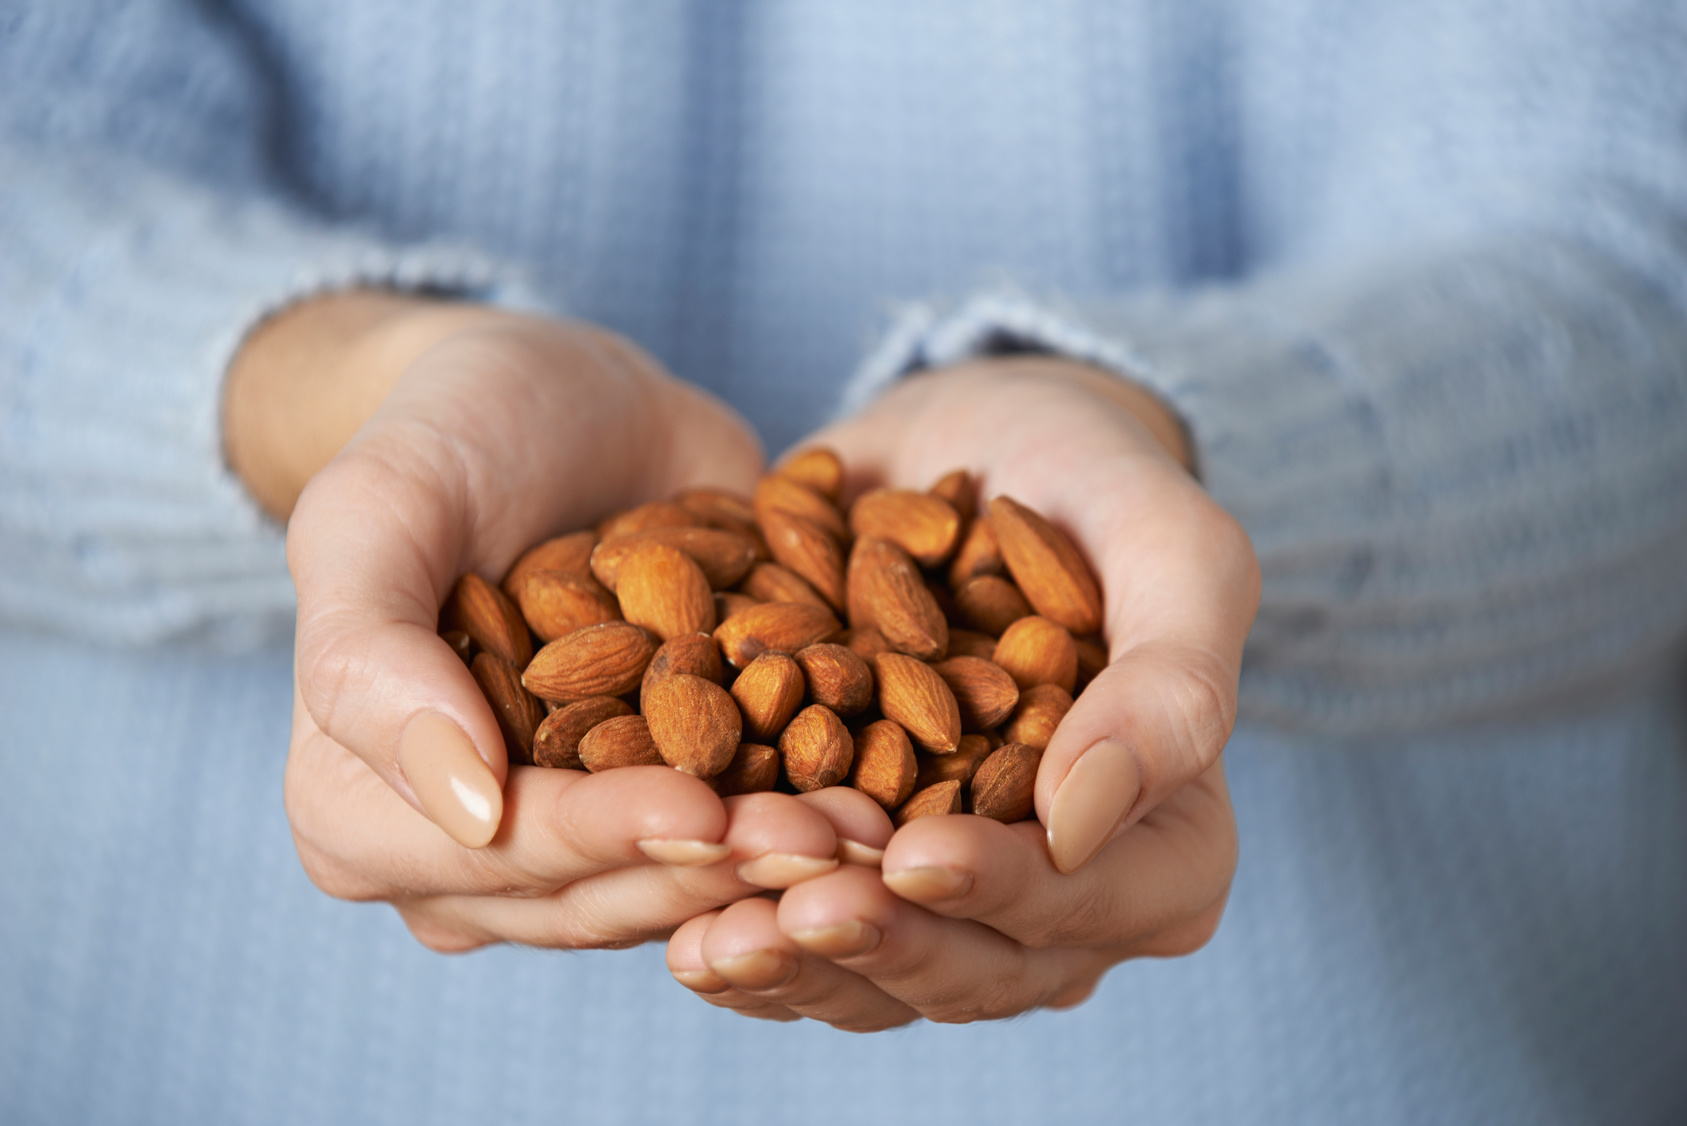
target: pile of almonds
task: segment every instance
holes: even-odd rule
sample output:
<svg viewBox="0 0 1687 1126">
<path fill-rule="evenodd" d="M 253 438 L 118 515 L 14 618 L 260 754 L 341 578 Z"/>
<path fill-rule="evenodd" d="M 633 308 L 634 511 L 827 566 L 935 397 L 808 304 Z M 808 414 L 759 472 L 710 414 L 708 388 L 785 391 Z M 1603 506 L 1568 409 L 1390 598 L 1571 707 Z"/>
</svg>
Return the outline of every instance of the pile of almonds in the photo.
<svg viewBox="0 0 1687 1126">
<path fill-rule="evenodd" d="M 471 572 L 460 579 L 442 612 L 441 635 L 462 655 L 494 710 L 514 763 L 598 771 L 633 765 L 668 765 L 705 780 L 721 795 L 852 785 L 890 811 L 898 826 L 921 815 L 969 811 L 1010 823 L 1031 816 L 1034 778 L 1043 749 L 1077 693 L 1107 662 L 1097 636 L 1103 609 L 1098 585 L 1073 543 L 1039 514 L 1003 495 L 978 512 L 975 485 L 964 471 L 951 472 L 928 491 L 876 488 L 841 510 L 842 464 L 834 451 L 818 448 L 802 452 L 759 482 L 753 499 L 716 489 L 695 489 L 615 515 L 595 528 L 546 541 L 523 554 L 497 588 Z"/>
</svg>

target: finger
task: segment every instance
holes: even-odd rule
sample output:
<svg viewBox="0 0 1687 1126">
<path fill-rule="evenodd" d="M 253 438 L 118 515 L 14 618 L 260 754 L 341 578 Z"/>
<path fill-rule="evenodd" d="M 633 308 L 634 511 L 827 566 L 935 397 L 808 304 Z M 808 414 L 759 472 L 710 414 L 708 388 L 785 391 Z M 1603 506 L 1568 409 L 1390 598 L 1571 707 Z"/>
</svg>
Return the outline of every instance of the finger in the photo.
<svg viewBox="0 0 1687 1126">
<path fill-rule="evenodd" d="M 837 857 L 840 862 L 878 868 L 883 856 L 883 850 L 894 830 L 888 814 L 875 801 L 858 791 L 847 787 L 833 786 L 797 796 L 797 800 L 802 801 L 825 816 L 832 826 L 837 838 Z"/>
<path fill-rule="evenodd" d="M 774 1004 L 738 990 L 708 967 L 701 953 L 702 938 L 713 920 L 719 916 L 720 911 L 710 911 L 697 916 L 680 926 L 670 938 L 666 950 L 667 965 L 676 980 L 709 1004 L 728 1009 L 753 1018 L 788 1022 L 802 1019 L 799 1015 L 781 1005 Z"/>
</svg>

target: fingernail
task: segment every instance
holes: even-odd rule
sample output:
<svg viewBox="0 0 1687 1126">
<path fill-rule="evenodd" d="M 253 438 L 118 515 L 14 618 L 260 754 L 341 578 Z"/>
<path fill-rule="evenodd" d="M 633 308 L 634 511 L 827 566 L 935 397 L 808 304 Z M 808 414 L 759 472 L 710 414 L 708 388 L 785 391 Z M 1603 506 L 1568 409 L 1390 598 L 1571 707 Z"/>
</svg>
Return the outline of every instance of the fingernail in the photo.
<svg viewBox="0 0 1687 1126">
<path fill-rule="evenodd" d="M 787 983 L 795 976 L 798 968 L 797 960 L 784 952 L 769 950 L 760 950 L 712 962 L 711 968 L 735 986 L 754 991 L 772 989 Z"/>
<path fill-rule="evenodd" d="M 740 865 L 736 875 L 745 882 L 769 889 L 783 889 L 834 870 L 840 862 L 835 858 L 818 858 L 793 854 L 769 853 Z"/>
<path fill-rule="evenodd" d="M 882 877 L 884 883 L 900 897 L 921 902 L 930 902 L 957 897 L 970 890 L 974 881 L 971 873 L 963 870 L 935 867 L 907 869 L 886 873 Z"/>
<path fill-rule="evenodd" d="M 860 842 L 841 837 L 837 842 L 836 859 L 843 864 L 849 864 L 880 869 L 885 850 L 868 846 Z"/>
<path fill-rule="evenodd" d="M 1134 756 L 1123 742 L 1106 738 L 1091 746 L 1077 761 L 1057 789 L 1049 812 L 1048 847 L 1055 866 L 1065 874 L 1082 867 L 1106 842 L 1136 800 L 1140 790 L 1140 779 Z"/>
<path fill-rule="evenodd" d="M 878 946 L 883 937 L 881 931 L 871 924 L 858 920 L 851 921 L 830 926 L 807 929 L 791 933 L 790 937 L 806 950 L 828 958 L 852 957 L 867 953 Z"/>
<path fill-rule="evenodd" d="M 670 971 L 675 979 L 683 985 L 695 992 L 709 994 L 719 993 L 731 988 L 731 983 L 710 969 L 677 971 Z"/>
<path fill-rule="evenodd" d="M 687 839 L 647 839 L 635 842 L 637 846 L 648 858 L 663 864 L 680 867 L 697 867 L 716 863 L 726 858 L 732 849 L 726 844 Z"/>
<path fill-rule="evenodd" d="M 431 711 L 414 717 L 402 733 L 397 754 L 398 768 L 409 783 L 427 816 L 461 846 L 478 849 L 489 843 L 499 827 L 503 806 L 501 789 L 493 773 L 477 753 L 471 741 L 452 720 Z"/>
</svg>

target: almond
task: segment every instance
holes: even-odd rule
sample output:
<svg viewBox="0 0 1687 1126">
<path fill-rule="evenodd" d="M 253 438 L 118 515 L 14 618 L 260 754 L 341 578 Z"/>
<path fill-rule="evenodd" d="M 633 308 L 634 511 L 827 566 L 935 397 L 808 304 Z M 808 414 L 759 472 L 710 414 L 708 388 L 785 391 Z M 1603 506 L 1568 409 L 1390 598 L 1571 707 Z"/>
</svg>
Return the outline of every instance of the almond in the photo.
<svg viewBox="0 0 1687 1126">
<path fill-rule="evenodd" d="M 779 753 L 775 747 L 753 743 L 740 743 L 732 761 L 724 771 L 709 780 L 719 796 L 723 797 L 771 791 L 777 783 L 780 765 Z"/>
<path fill-rule="evenodd" d="M 998 636 L 1014 622 L 1032 614 L 1032 608 L 1020 591 L 1008 579 L 995 575 L 980 575 L 965 582 L 955 591 L 955 601 L 961 618 L 982 632 Z"/>
<path fill-rule="evenodd" d="M 1075 686 L 1077 671 L 1077 649 L 1071 635 L 1064 627 L 1039 614 L 1017 620 L 1004 631 L 997 644 L 993 660 L 1010 674 L 1021 690 L 1039 684 L 1055 684 L 1070 693 Z"/>
<path fill-rule="evenodd" d="M 632 707 L 616 697 L 591 697 L 564 706 L 548 715 L 539 726 L 533 739 L 533 760 L 536 765 L 549 768 L 586 769 L 579 755 L 579 744 L 586 733 L 606 720 L 633 714 Z"/>
<path fill-rule="evenodd" d="M 996 748 L 987 736 L 975 734 L 962 736 L 956 753 L 944 755 L 920 755 L 914 789 L 919 790 L 940 782 L 954 780 L 965 786 L 969 784 L 981 764 Z"/>
<path fill-rule="evenodd" d="M 666 544 L 652 542 L 639 545 L 626 556 L 619 567 L 617 594 L 625 620 L 649 630 L 664 640 L 696 633 L 712 631 L 716 625 L 713 595 L 708 580 L 696 562 L 683 552 Z"/>
<path fill-rule="evenodd" d="M 989 635 L 968 629 L 950 628 L 948 653 L 951 657 L 958 656 L 973 656 L 988 660 L 993 659 L 996 639 Z"/>
<path fill-rule="evenodd" d="M 1019 703 L 1002 733 L 1006 741 L 1012 743 L 1023 743 L 1039 749 L 1046 749 L 1055 730 L 1073 704 L 1072 696 L 1057 685 L 1041 684 L 1022 691 Z"/>
<path fill-rule="evenodd" d="M 626 557 L 639 547 L 652 542 L 664 544 L 684 552 L 698 564 L 713 589 L 726 589 L 738 583 L 757 560 L 756 546 L 748 536 L 717 528 L 693 527 L 658 527 L 604 541 L 593 551 L 590 566 L 595 577 L 612 591 L 617 589 L 619 569 Z"/>
<path fill-rule="evenodd" d="M 658 681 L 640 701 L 650 733 L 663 760 L 680 771 L 704 779 L 723 772 L 734 757 L 742 735 L 741 715 L 731 696 L 717 684 L 696 676 L 678 673 Z"/>
<path fill-rule="evenodd" d="M 775 560 L 811 585 L 835 611 L 842 612 L 845 604 L 845 573 L 844 560 L 838 541 L 816 524 L 781 510 L 771 510 L 762 514 L 761 527 Z"/>
<path fill-rule="evenodd" d="M 535 731 L 545 717 L 543 706 L 522 687 L 520 673 L 506 661 L 488 652 L 482 652 L 473 659 L 470 671 L 491 706 L 506 743 L 510 761 L 517 763 L 531 763 Z"/>
<path fill-rule="evenodd" d="M 852 627 L 874 627 L 893 649 L 926 660 L 943 656 L 948 644 L 948 627 L 944 615 L 910 556 L 894 543 L 871 537 L 858 539 L 850 556 L 846 595 Z"/>
<path fill-rule="evenodd" d="M 1069 537 L 1039 514 L 1008 497 L 999 495 L 990 502 L 990 519 L 1010 573 L 1036 611 L 1078 635 L 1096 632 L 1102 623 L 1103 605 L 1099 587 L 1085 560 Z"/>
<path fill-rule="evenodd" d="M 840 641 L 858 655 L 870 663 L 872 659 L 880 653 L 891 651 L 890 645 L 876 629 L 870 626 L 861 626 L 847 631 L 839 635 Z"/>
<path fill-rule="evenodd" d="M 841 627 L 830 610 L 802 603 L 764 603 L 739 612 L 718 626 L 714 635 L 728 661 L 736 668 L 742 668 L 764 651 L 772 650 L 789 654 L 828 638 Z"/>
<path fill-rule="evenodd" d="M 945 475 L 928 490 L 932 495 L 944 500 L 955 510 L 963 523 L 971 521 L 976 514 L 977 496 L 976 487 L 969 473 L 963 469 L 956 469 Z"/>
<path fill-rule="evenodd" d="M 555 570 L 590 576 L 590 556 L 599 538 L 593 531 L 580 531 L 547 540 L 530 549 L 516 560 L 500 585 L 507 597 L 519 602 L 520 584 L 529 572 L 541 570 Z"/>
<path fill-rule="evenodd" d="M 775 740 L 801 706 L 805 691 L 805 677 L 793 657 L 781 652 L 764 652 L 746 665 L 732 685 L 731 695 L 742 712 L 745 730 L 755 739 Z"/>
<path fill-rule="evenodd" d="M 532 657 L 532 644 L 527 625 L 516 605 L 500 591 L 478 575 L 472 572 L 462 576 L 455 585 L 446 605 L 446 615 L 451 624 L 467 633 L 480 648 L 496 655 L 518 668 L 524 667 Z"/>
<path fill-rule="evenodd" d="M 674 502 L 693 516 L 700 524 L 746 534 L 755 530 L 755 517 L 753 508 L 748 497 L 723 489 L 700 487 L 684 491 L 674 498 Z"/>
<path fill-rule="evenodd" d="M 793 719 L 780 736 L 778 744 L 787 778 L 799 791 L 809 792 L 838 784 L 848 775 L 853 760 L 853 739 L 840 718 L 824 706 L 816 704 L 806 708 Z"/>
<path fill-rule="evenodd" d="M 913 791 L 918 767 L 913 747 L 905 731 L 892 720 L 879 720 L 866 726 L 854 739 L 854 759 L 848 783 L 888 810 L 903 803 Z"/>
<path fill-rule="evenodd" d="M 918 818 L 932 815 L 957 814 L 962 811 L 961 785 L 959 781 L 950 780 L 936 783 L 916 791 L 893 815 L 893 823 L 899 828 Z"/>
<path fill-rule="evenodd" d="M 794 454 L 778 467 L 777 473 L 805 485 L 834 503 L 839 500 L 843 483 L 844 467 L 837 453 L 827 447 L 812 447 Z"/>
<path fill-rule="evenodd" d="M 844 517 L 835 504 L 820 493 L 794 479 L 777 474 L 765 476 L 758 482 L 752 504 L 759 524 L 765 530 L 769 512 L 783 512 L 808 521 L 825 531 L 840 543 L 848 541 L 849 533 Z"/>
<path fill-rule="evenodd" d="M 1082 638 L 1075 640 L 1078 664 L 1075 690 L 1080 691 L 1085 687 L 1109 664 L 1109 655 L 1103 645 L 1092 639 Z"/>
<path fill-rule="evenodd" d="M 472 665 L 472 660 L 476 651 L 472 640 L 466 632 L 461 630 L 448 630 L 439 635 L 467 665 Z"/>
<path fill-rule="evenodd" d="M 521 678 L 527 690 L 544 699 L 567 702 L 594 696 L 619 696 L 632 692 L 639 685 L 658 644 L 655 638 L 645 630 L 624 620 L 587 627 L 545 645 L 532 659 Z"/>
<path fill-rule="evenodd" d="M 716 610 L 717 622 L 723 623 L 736 614 L 755 605 L 760 605 L 762 601 L 749 595 L 728 591 L 715 592 L 714 598 Z"/>
<path fill-rule="evenodd" d="M 1042 753 L 1041 749 L 1018 743 L 1009 743 L 992 752 L 979 767 L 970 784 L 972 812 L 1005 823 L 1019 822 L 1030 816 L 1033 808 L 1035 782 Z"/>
<path fill-rule="evenodd" d="M 521 612 L 528 624 L 543 642 L 548 642 L 586 626 L 619 619 L 622 615 L 616 598 L 590 575 L 561 570 L 544 569 L 529 571 L 521 580 L 517 595 Z"/>
<path fill-rule="evenodd" d="M 808 582 L 787 568 L 776 563 L 757 563 L 752 569 L 741 585 L 742 592 L 762 602 L 806 602 L 831 609 L 827 603 Z"/>
<path fill-rule="evenodd" d="M 640 715 L 625 715 L 607 719 L 591 728 L 578 742 L 578 755 L 586 769 L 594 773 L 616 768 L 636 766 L 665 765 L 664 760 L 656 748 L 645 717 Z"/>
<path fill-rule="evenodd" d="M 873 663 L 878 685 L 878 704 L 885 717 L 897 721 L 921 747 L 934 753 L 942 754 L 956 751 L 961 734 L 961 724 L 958 706 L 954 694 L 933 668 L 911 657 L 896 653 L 884 653 L 875 658 Z"/>
<path fill-rule="evenodd" d="M 696 526 L 699 520 L 683 507 L 673 502 L 656 501 L 643 504 L 610 517 L 597 526 L 597 535 L 603 540 L 633 534 L 655 528 Z"/>
<path fill-rule="evenodd" d="M 950 657 L 933 667 L 955 695 L 964 730 L 977 732 L 996 727 L 1009 717 L 1018 703 L 1019 689 L 1010 673 L 992 661 L 970 656 Z"/>
<path fill-rule="evenodd" d="M 857 537 L 870 536 L 894 542 L 924 566 L 935 566 L 945 560 L 955 548 L 960 533 L 960 517 L 953 507 L 939 497 L 907 489 L 882 488 L 868 491 L 856 500 L 849 513 L 850 527 Z"/>
<path fill-rule="evenodd" d="M 948 571 L 951 586 L 958 589 L 969 579 L 986 574 L 1003 574 L 1006 568 L 993 528 L 987 516 L 979 516 L 971 525 Z"/>
<path fill-rule="evenodd" d="M 874 683 L 871 671 L 865 660 L 844 646 L 830 643 L 820 643 L 806 647 L 795 654 L 795 661 L 800 666 L 813 702 L 824 705 L 841 717 L 860 713 L 872 703 Z"/>
<path fill-rule="evenodd" d="M 670 676 L 681 674 L 694 675 L 718 684 L 722 682 L 723 670 L 719 648 L 709 634 L 698 633 L 678 636 L 663 643 L 656 651 L 643 676 L 640 689 L 641 697 L 657 682 Z"/>
</svg>

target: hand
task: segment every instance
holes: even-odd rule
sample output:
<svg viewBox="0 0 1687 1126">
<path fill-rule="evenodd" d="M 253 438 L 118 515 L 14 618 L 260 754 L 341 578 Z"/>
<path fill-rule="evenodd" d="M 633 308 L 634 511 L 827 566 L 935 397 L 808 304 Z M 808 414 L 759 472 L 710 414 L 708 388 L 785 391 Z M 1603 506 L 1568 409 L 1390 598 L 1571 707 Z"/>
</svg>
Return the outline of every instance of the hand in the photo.
<svg viewBox="0 0 1687 1126">
<path fill-rule="evenodd" d="M 1058 729 L 1039 767 L 1035 822 L 1006 826 L 976 817 L 926 817 L 895 833 L 884 852 L 882 877 L 849 867 L 791 889 L 778 901 L 742 901 L 686 924 L 669 940 L 669 964 L 710 1001 L 760 1016 L 810 1016 L 850 1030 L 888 1027 L 922 1017 L 946 1021 L 994 1018 L 1081 1002 L 1108 968 L 1126 957 L 1187 954 L 1206 942 L 1218 926 L 1236 862 L 1236 834 L 1219 755 L 1233 725 L 1242 645 L 1257 607 L 1260 575 L 1247 535 L 1195 484 L 1178 422 L 1147 393 L 1103 372 L 1058 359 L 1018 358 L 977 362 L 907 380 L 858 417 L 813 437 L 837 449 L 854 472 L 851 489 L 882 482 L 924 488 L 949 468 L 965 466 L 979 479 L 984 496 L 1006 492 L 1067 527 L 1102 578 L 1110 665 L 1086 690 Z"/>
</svg>

